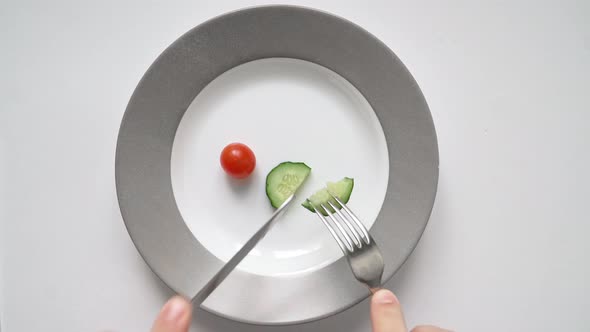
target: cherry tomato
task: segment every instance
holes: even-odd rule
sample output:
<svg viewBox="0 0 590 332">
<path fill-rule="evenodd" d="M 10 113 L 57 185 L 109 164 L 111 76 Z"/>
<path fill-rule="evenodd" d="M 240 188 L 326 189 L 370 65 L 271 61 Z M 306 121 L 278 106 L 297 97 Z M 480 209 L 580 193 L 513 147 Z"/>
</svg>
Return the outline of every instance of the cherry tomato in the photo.
<svg viewBox="0 0 590 332">
<path fill-rule="evenodd" d="M 231 143 L 224 148 L 221 153 L 220 160 L 222 168 L 224 169 L 226 173 L 235 178 L 242 179 L 248 177 L 254 170 L 256 163 L 256 159 L 252 150 L 244 144 L 240 143 Z"/>
</svg>

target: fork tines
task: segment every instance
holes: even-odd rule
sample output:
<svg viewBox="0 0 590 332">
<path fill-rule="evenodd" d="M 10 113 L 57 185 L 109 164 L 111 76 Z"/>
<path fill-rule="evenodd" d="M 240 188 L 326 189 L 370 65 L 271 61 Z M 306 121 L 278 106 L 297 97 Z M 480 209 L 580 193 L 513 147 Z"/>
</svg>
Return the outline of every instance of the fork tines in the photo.
<svg viewBox="0 0 590 332">
<path fill-rule="evenodd" d="M 327 206 L 323 204 L 319 206 L 315 206 L 311 201 L 307 200 L 310 205 L 334 238 L 342 250 L 345 255 L 352 253 L 363 248 L 363 246 L 370 244 L 371 238 L 367 230 L 356 215 L 335 195 L 329 191 L 332 200 L 329 200 Z"/>
</svg>

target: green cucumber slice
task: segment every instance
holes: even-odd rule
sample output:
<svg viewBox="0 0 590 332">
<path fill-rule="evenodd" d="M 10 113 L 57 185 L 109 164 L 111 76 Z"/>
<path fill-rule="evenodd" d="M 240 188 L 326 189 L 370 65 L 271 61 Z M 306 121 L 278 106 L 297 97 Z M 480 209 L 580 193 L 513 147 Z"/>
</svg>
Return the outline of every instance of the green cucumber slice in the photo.
<svg viewBox="0 0 590 332">
<path fill-rule="evenodd" d="M 267 176 L 266 181 L 266 193 L 272 206 L 276 208 L 280 207 L 287 198 L 297 191 L 297 190 L 303 183 L 311 172 L 311 168 L 304 163 L 300 162 L 283 162 L 271 170 Z"/>
<path fill-rule="evenodd" d="M 333 200 L 330 194 L 331 193 L 340 199 L 345 204 L 349 201 L 354 185 L 354 179 L 346 177 L 337 182 L 328 182 L 326 187 L 321 189 L 308 198 L 302 205 L 304 207 L 310 211 L 314 212 L 313 204 L 324 216 L 328 213 L 319 206 L 323 205 L 329 208 L 330 212 L 334 212 L 332 208 L 329 206 L 328 201 L 331 201 L 335 206 L 339 206 L 339 204 Z"/>
</svg>

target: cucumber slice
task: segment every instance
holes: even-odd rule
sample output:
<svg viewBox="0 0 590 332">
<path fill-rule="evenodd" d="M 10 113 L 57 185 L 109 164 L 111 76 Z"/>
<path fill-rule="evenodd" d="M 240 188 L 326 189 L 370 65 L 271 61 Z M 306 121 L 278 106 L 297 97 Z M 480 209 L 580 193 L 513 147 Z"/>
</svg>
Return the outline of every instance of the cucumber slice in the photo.
<svg viewBox="0 0 590 332">
<path fill-rule="evenodd" d="M 311 172 L 311 168 L 304 163 L 300 162 L 283 162 L 271 170 L 267 176 L 266 181 L 266 193 L 272 206 L 276 208 L 280 207 L 284 201 L 298 189 L 303 183 Z"/>
<path fill-rule="evenodd" d="M 316 192 L 301 205 L 313 213 L 314 211 L 312 205 L 318 208 L 323 215 L 327 215 L 327 212 L 320 207 L 322 205 L 327 206 L 331 213 L 335 211 L 329 206 L 328 201 L 331 201 L 335 206 L 339 206 L 339 204 L 333 200 L 330 194 L 331 193 L 340 199 L 345 204 L 349 201 L 354 185 L 354 179 L 346 177 L 337 182 L 328 182 L 326 188 L 323 188 Z"/>
</svg>

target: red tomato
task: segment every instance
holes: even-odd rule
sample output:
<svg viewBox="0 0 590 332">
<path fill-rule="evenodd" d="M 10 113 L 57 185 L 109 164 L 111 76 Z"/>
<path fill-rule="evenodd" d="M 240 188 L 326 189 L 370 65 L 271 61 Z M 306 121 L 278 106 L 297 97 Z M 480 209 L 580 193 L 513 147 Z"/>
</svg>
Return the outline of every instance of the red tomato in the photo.
<svg viewBox="0 0 590 332">
<path fill-rule="evenodd" d="M 256 163 L 256 159 L 252 150 L 244 144 L 240 143 L 231 143 L 224 148 L 220 157 L 221 166 L 226 172 L 226 173 L 235 178 L 242 179 L 248 177 L 254 170 Z"/>
</svg>

